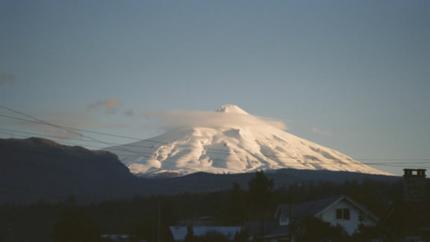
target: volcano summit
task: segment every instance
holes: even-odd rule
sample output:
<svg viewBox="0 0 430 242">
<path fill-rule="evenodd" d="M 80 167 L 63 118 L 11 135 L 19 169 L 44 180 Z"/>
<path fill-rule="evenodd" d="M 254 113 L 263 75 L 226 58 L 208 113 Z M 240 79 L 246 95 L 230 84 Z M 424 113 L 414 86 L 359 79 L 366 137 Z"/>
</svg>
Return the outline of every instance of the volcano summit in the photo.
<svg viewBox="0 0 430 242">
<path fill-rule="evenodd" d="M 340 152 L 317 144 L 289 133 L 281 123 L 252 115 L 235 105 L 223 105 L 214 112 L 198 112 L 187 114 L 186 119 L 192 117 L 192 121 L 182 125 L 184 117 L 176 113 L 172 113 L 170 119 L 179 123 L 176 127 L 159 136 L 128 144 L 112 147 L 105 149 L 118 155 L 119 159 L 129 168 L 132 173 L 140 175 L 147 175 L 172 174 L 183 175 L 198 172 L 221 173 L 239 173 L 252 172 L 258 170 L 269 170 L 285 168 L 320 170 L 347 171 L 374 174 L 386 174 L 386 173 L 359 162 Z"/>
</svg>

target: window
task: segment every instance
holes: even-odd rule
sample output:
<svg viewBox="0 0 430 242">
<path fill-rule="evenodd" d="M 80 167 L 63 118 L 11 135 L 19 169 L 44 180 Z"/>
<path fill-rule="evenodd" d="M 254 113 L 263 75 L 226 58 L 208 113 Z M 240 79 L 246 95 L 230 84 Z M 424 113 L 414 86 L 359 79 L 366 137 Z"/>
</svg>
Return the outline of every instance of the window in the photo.
<svg viewBox="0 0 430 242">
<path fill-rule="evenodd" d="M 343 209 L 343 213 L 344 217 L 345 220 L 349 220 L 350 218 L 350 210 L 348 209 Z"/>
<path fill-rule="evenodd" d="M 345 208 L 341 209 L 336 209 L 336 219 L 338 219 L 349 220 L 350 218 L 350 210 L 348 208 Z"/>
</svg>

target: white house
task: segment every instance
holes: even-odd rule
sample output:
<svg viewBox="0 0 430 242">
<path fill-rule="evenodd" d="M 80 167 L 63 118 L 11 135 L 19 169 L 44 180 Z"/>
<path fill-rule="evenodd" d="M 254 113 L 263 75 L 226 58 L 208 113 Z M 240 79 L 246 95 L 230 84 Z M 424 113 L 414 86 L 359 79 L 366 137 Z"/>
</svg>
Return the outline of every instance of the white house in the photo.
<svg viewBox="0 0 430 242">
<path fill-rule="evenodd" d="M 344 229 L 347 234 L 351 235 L 358 231 L 360 225 L 371 226 L 375 226 L 378 220 L 378 218 L 367 209 L 365 207 L 354 201 L 350 198 L 345 196 L 338 196 L 292 205 L 285 204 L 278 206 L 275 216 L 278 222 L 280 227 L 286 227 L 291 221 L 295 221 L 301 218 L 306 217 L 313 216 L 333 226 L 339 225 Z"/>
</svg>

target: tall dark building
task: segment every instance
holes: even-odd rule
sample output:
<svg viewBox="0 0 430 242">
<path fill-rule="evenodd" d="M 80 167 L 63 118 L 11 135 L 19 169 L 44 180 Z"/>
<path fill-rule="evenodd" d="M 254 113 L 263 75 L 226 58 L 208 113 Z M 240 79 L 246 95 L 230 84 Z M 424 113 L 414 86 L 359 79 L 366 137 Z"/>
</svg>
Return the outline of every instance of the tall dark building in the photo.
<svg viewBox="0 0 430 242">
<path fill-rule="evenodd" d="M 420 202 L 424 201 L 427 197 L 427 186 L 426 173 L 425 175 L 426 169 L 404 169 L 403 182 L 403 192 L 404 200 L 408 202 Z"/>
</svg>

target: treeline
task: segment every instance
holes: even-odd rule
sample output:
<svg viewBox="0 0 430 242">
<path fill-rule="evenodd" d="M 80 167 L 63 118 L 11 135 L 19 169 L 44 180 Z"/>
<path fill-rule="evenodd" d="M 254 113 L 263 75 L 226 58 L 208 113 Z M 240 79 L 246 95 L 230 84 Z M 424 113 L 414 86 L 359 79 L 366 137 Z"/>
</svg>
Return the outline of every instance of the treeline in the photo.
<svg viewBox="0 0 430 242">
<path fill-rule="evenodd" d="M 365 180 L 360 182 L 348 181 L 341 184 L 328 182 L 316 182 L 298 183 L 274 189 L 274 181 L 265 176 L 264 172 L 257 172 L 245 187 L 233 183 L 229 191 L 195 194 L 190 193 L 171 196 L 136 197 L 130 200 L 114 201 L 108 201 L 97 204 L 83 206 L 76 203 L 72 197 L 66 201 L 56 204 L 47 204 L 42 202 L 27 206 L 4 205 L 0 207 L 0 241 L 10 242 L 19 241 L 52 241 L 56 242 L 79 241 L 99 241 L 99 234 L 130 234 L 136 242 L 140 240 L 153 241 L 172 241 L 168 226 L 173 225 L 184 219 L 190 219 L 205 216 L 213 218 L 218 225 L 241 225 L 246 221 L 264 218 L 272 218 L 277 205 L 283 203 L 299 203 L 304 201 L 342 194 L 350 197 L 366 206 L 381 219 L 383 228 L 379 229 L 380 233 L 404 233 L 425 222 L 420 221 L 421 217 L 430 216 L 428 207 L 423 207 L 424 211 L 418 210 L 414 222 L 405 221 L 413 210 L 402 203 L 402 186 L 401 182 L 391 183 L 380 181 Z"/>
</svg>

